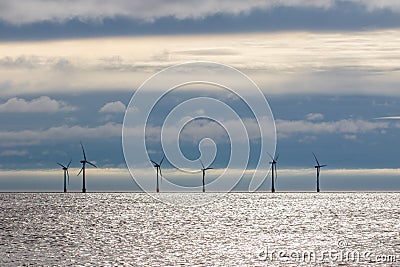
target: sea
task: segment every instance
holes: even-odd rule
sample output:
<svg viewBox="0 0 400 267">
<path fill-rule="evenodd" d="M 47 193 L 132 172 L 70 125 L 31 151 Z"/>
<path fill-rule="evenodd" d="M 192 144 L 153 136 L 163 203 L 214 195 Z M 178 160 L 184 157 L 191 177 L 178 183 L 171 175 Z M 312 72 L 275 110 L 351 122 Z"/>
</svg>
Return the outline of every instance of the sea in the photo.
<svg viewBox="0 0 400 267">
<path fill-rule="evenodd" d="M 213 196 L 213 201 L 197 206 L 177 205 L 160 201 L 157 196 L 145 193 L 0 193 L 0 266 L 400 266 L 400 193 L 350 192 L 331 192 L 327 193 L 204 193 L 162 193 L 164 197 L 181 202 Z"/>
</svg>

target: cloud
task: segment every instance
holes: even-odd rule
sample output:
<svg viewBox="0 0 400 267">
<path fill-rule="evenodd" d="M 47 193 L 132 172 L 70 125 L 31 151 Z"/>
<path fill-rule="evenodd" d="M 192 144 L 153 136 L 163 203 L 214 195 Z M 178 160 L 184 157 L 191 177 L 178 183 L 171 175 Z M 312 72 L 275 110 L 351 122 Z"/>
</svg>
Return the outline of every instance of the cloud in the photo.
<svg viewBox="0 0 400 267">
<path fill-rule="evenodd" d="M 328 122 L 313 122 L 301 120 L 276 120 L 276 125 L 278 134 L 282 137 L 285 137 L 291 134 L 300 133 L 305 133 L 320 134 L 327 133 L 332 134 L 339 133 L 344 134 L 348 134 L 348 137 L 355 138 L 350 134 L 364 133 L 373 131 L 386 129 L 390 127 L 390 124 L 387 122 L 375 122 L 360 120 L 345 119 L 345 120 L 334 121 Z"/>
<path fill-rule="evenodd" d="M 21 145 L 31 145 L 38 144 L 45 141 L 64 140 L 82 140 L 82 138 L 99 139 L 109 138 L 116 137 L 121 137 L 122 128 L 122 124 L 107 123 L 107 124 L 94 127 L 85 127 L 77 125 L 69 127 L 70 126 L 63 126 L 53 127 L 43 130 L 33 130 L 11 131 L 0 131 L 0 146 L 9 146 L 10 142 L 14 144 L 14 146 Z"/>
<path fill-rule="evenodd" d="M 314 121 L 316 120 L 320 120 L 324 119 L 324 115 L 320 113 L 310 113 L 306 115 L 307 120 Z"/>
<path fill-rule="evenodd" d="M 300 144 L 301 143 L 312 143 L 317 140 L 317 137 L 315 136 L 305 136 L 299 139 Z"/>
<path fill-rule="evenodd" d="M 120 101 L 116 101 L 114 102 L 110 102 L 105 104 L 99 111 L 101 113 L 120 113 L 125 112 L 126 108 L 125 104 L 124 104 Z"/>
<path fill-rule="evenodd" d="M 213 56 L 218 55 L 216 56 L 227 55 L 232 55 L 232 56 L 241 54 L 239 52 L 231 48 L 218 47 L 220 48 L 208 48 L 190 49 L 186 50 L 176 51 L 174 53 L 186 55 L 197 56 Z"/>
<path fill-rule="evenodd" d="M 19 1 L 5 0 L 0 5 L 0 18 L 3 20 L 13 24 L 21 24 L 48 21 L 63 22 L 73 19 L 77 19 L 85 21 L 101 21 L 106 18 L 125 17 L 150 22 L 165 17 L 173 17 L 180 20 L 185 19 L 200 19 L 208 16 L 222 13 L 229 14 L 236 14 L 247 13 L 254 9 L 266 9 L 278 6 L 325 7 L 329 7 L 331 0 L 314 1 L 294 0 L 258 1 L 257 0 L 243 1 L 216 1 L 212 0 L 200 1 L 174 1 L 152 0 L 144 2 L 138 1 L 117 0 L 110 2 L 105 2 L 101 0 L 88 0 L 83 2 L 77 0 L 67 1 L 57 0 L 59 1 L 35 0 Z"/>
<path fill-rule="evenodd" d="M 7 97 L 24 94 L 36 95 L 41 94 L 90 91 L 105 91 L 118 90 L 131 91 L 152 75 L 166 67 L 199 58 L 189 52 L 194 51 L 207 54 L 207 60 L 220 62 L 239 69 L 253 79 L 266 94 L 299 94 L 304 93 L 327 94 L 342 94 L 399 95 L 398 84 L 398 76 L 400 57 L 397 41 L 400 37 L 400 31 L 396 29 L 381 31 L 343 32 L 339 34 L 328 32 L 309 33 L 305 32 L 204 35 L 133 37 L 119 37 L 33 42 L 0 42 L 0 97 Z M 220 50 L 241 52 L 235 55 L 213 53 Z M 98 42 L 107 43 L 107 47 L 98 47 Z M 159 85 L 151 90 L 163 90 L 163 85 Z M 158 56 L 161 50 L 167 57 Z M 132 54 L 132 47 L 137 52 Z M 95 48 L 97 53 L 91 53 Z"/>
<path fill-rule="evenodd" d="M 5 150 L 0 153 L 0 156 L 26 156 L 28 153 L 28 151 L 26 150 Z"/>
<path fill-rule="evenodd" d="M 400 116 L 390 116 L 386 117 L 380 117 L 374 119 L 378 120 L 400 120 Z"/>
<path fill-rule="evenodd" d="M 357 135 L 353 134 L 345 134 L 344 137 L 346 140 L 350 140 L 354 141 L 357 140 Z"/>
<path fill-rule="evenodd" d="M 52 99 L 46 96 L 42 96 L 31 100 L 27 100 L 20 98 L 15 97 L 7 100 L 6 102 L 0 105 L 0 112 L 5 113 L 18 113 L 33 112 L 38 113 L 42 112 L 49 113 L 62 112 L 73 111 L 78 108 L 72 106 L 68 106 L 65 102 Z"/>
<path fill-rule="evenodd" d="M 396 1 L 345 0 L 316 0 L 312 1 L 302 0 L 251 0 L 247 1 L 233 0 L 228 0 L 216 1 L 212 0 L 198 1 L 193 0 L 183 1 L 174 1 L 150 0 L 145 2 L 139 1 L 117 0 L 111 2 L 107 2 L 100 0 L 87 0 L 83 2 L 78 0 L 65 1 L 61 0 L 52 1 L 42 0 L 29 0 L 23 1 L 3 0 L 0 5 L 0 19 L 9 23 L 16 24 L 23 24 L 47 21 L 60 22 L 76 19 L 83 21 L 87 21 L 98 22 L 108 18 L 124 17 L 147 22 L 151 22 L 161 18 L 169 17 L 173 17 L 179 20 L 188 19 L 202 19 L 206 17 L 218 14 L 229 14 L 234 15 L 243 14 L 247 14 L 254 10 L 266 10 L 281 7 L 308 8 L 315 8 L 326 9 L 335 7 L 337 4 L 345 2 L 359 5 L 370 11 L 385 9 L 389 9 L 395 12 L 400 11 L 400 4 Z"/>
</svg>

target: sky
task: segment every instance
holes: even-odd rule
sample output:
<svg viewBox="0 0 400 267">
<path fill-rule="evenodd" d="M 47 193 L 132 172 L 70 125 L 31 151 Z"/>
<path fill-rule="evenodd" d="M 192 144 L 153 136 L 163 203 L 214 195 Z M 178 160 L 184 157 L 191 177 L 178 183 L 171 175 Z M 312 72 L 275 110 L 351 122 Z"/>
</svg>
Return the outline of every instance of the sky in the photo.
<svg viewBox="0 0 400 267">
<path fill-rule="evenodd" d="M 70 174 L 70 190 L 79 192 L 82 178 L 77 176 L 82 156 L 80 141 L 84 144 L 88 158 L 100 168 L 87 170 L 88 191 L 136 191 L 140 189 L 127 169 L 122 140 L 123 125 L 126 108 L 137 111 L 137 106 L 129 106 L 130 101 L 142 84 L 159 71 L 177 64 L 204 61 L 215 62 L 233 67 L 254 81 L 268 101 L 276 126 L 276 150 L 279 154 L 277 191 L 315 191 L 314 151 L 321 164 L 328 164 L 321 172 L 321 189 L 326 191 L 385 190 L 400 190 L 400 157 L 398 136 L 400 129 L 400 3 L 396 0 L 312 0 L 228 1 L 109 1 L 91 0 L 85 1 L 1 0 L 0 8 L 0 191 L 62 191 L 62 171 L 56 163 L 66 164 L 72 159 Z M 155 186 L 155 171 L 150 165 L 149 158 L 159 161 L 163 156 L 159 132 L 165 117 L 172 109 L 188 99 L 199 97 L 215 98 L 231 107 L 238 113 L 241 120 L 228 119 L 210 106 L 195 107 L 187 114 L 190 118 L 201 117 L 186 124 L 178 141 L 182 154 L 192 162 L 187 173 L 173 168 L 172 157 L 165 161 L 163 191 L 175 190 L 170 183 L 176 183 L 193 191 L 201 191 L 200 157 L 215 169 L 207 172 L 208 182 L 212 182 L 230 166 L 227 178 L 233 180 L 244 176 L 235 186 L 236 190 L 247 191 L 259 158 L 263 159 L 261 166 L 267 174 L 269 167 L 267 152 L 274 153 L 273 149 L 262 150 L 259 143 L 260 137 L 254 124 L 254 117 L 244 103 L 221 88 L 196 85 L 169 92 L 150 114 L 147 140 L 134 139 L 144 128 L 137 128 L 131 139 L 134 144 L 146 143 L 148 156 L 135 163 L 134 174 L 144 180 L 148 191 Z M 249 135 L 238 139 L 239 145 L 250 144 L 249 160 L 246 170 L 230 162 L 229 134 L 223 128 L 237 130 L 242 119 L 249 128 Z M 141 90 L 148 99 L 167 90 L 162 82 Z M 166 144 L 175 141 L 174 127 L 166 128 Z M 200 118 L 213 110 L 219 122 Z M 259 190 L 269 190 L 271 179 L 269 173 Z M 251 88 L 239 85 L 239 94 L 247 95 Z M 210 161 L 204 158 L 211 146 L 215 153 Z M 179 76 L 170 75 L 172 81 Z"/>
</svg>

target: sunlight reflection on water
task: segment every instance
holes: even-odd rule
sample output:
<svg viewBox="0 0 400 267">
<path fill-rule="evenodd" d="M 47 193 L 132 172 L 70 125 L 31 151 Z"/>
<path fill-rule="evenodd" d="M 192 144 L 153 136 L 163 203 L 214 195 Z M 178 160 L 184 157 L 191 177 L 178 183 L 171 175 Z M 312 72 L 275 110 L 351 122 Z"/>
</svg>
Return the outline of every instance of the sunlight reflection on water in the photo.
<svg viewBox="0 0 400 267">
<path fill-rule="evenodd" d="M 398 193 L 277 193 L 234 193 L 226 194 L 215 203 L 198 207 L 181 207 L 164 204 L 143 193 L 97 193 L 81 194 L 75 193 L 61 194 L 39 193 L 1 193 L 1 197 L 0 266 L 29 265 L 80 265 L 113 266 L 117 265 L 136 266 L 217 265 L 221 266 L 236 265 L 265 266 L 269 264 L 290 266 L 309 265 L 305 263 L 292 260 L 287 262 L 282 259 L 275 258 L 273 264 L 260 258 L 260 251 L 299 251 L 312 250 L 318 253 L 327 250 L 339 249 L 339 245 L 345 245 L 347 250 L 368 251 L 375 254 L 396 254 L 400 265 L 400 255 L 399 216 L 400 198 Z M 193 198 L 195 194 L 184 194 L 180 193 L 169 196 L 180 198 Z M 337 260 L 326 260 L 323 265 L 339 265 Z M 359 266 L 358 262 L 343 262 L 345 266 Z M 364 264 L 379 265 L 371 257 Z"/>
</svg>

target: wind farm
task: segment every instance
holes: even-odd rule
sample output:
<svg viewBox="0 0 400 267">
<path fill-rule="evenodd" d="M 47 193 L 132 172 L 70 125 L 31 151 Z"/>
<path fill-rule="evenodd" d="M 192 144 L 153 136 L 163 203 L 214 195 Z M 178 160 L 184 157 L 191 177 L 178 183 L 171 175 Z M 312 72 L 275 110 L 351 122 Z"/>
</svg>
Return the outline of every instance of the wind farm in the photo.
<svg viewBox="0 0 400 267">
<path fill-rule="evenodd" d="M 79 176 L 82 172 L 82 184 L 81 193 L 87 193 L 86 182 L 86 170 L 87 164 L 95 168 L 99 168 L 95 164 L 88 160 L 85 149 L 84 145 L 80 143 L 83 159 L 79 161 L 82 165 L 77 176 Z M 276 184 L 278 176 L 277 171 L 277 165 L 280 154 L 276 153 L 273 155 L 267 153 L 270 159 L 271 159 L 268 163 L 271 165 L 270 170 L 271 182 L 270 193 L 277 193 Z M 151 159 L 150 160 L 156 170 L 156 186 L 155 190 L 157 194 L 161 191 L 161 187 L 162 181 L 164 177 L 162 173 L 162 165 L 165 159 L 165 153 L 159 162 L 157 162 Z M 57 163 L 63 171 L 63 192 L 66 193 L 68 192 L 68 188 L 70 181 L 69 170 L 72 162 L 72 158 L 67 164 Z M 320 182 L 320 178 L 321 168 L 326 167 L 326 164 L 321 164 L 318 159 L 315 153 L 313 151 L 312 154 L 316 163 L 314 167 L 316 170 L 316 191 L 317 193 L 321 192 Z M 215 168 L 208 166 L 206 167 L 201 159 L 199 159 L 201 166 L 202 179 L 201 181 L 202 187 L 201 192 L 206 193 L 206 174 L 208 170 L 212 170 Z"/>
<path fill-rule="evenodd" d="M 124 1 L 0 0 L 0 256 L 0 266 L 359 266 L 400 266 L 400 1 L 379 0 L 181 1 Z"/>
<path fill-rule="evenodd" d="M 270 169 L 271 179 L 271 190 L 270 188 L 271 193 L 276 193 L 276 182 L 278 177 L 277 172 L 277 165 L 280 154 L 276 152 L 273 157 L 270 153 L 267 153 L 271 160 L 269 163 L 271 165 Z M 160 191 L 160 184 L 163 177 L 161 169 L 161 166 L 165 158 L 165 153 L 159 163 L 153 160 L 150 160 L 156 170 L 156 192 L 159 193 Z M 312 153 L 316 162 L 315 168 L 317 172 L 315 177 L 317 178 L 316 183 L 317 192 L 320 193 L 320 172 L 322 168 L 328 166 L 325 164 L 320 164 L 314 152 Z M 208 166 L 206 167 L 203 163 L 201 159 L 199 159 L 201 166 L 200 170 L 202 174 L 202 192 L 205 193 L 206 191 L 206 172 L 215 168 Z"/>
</svg>

